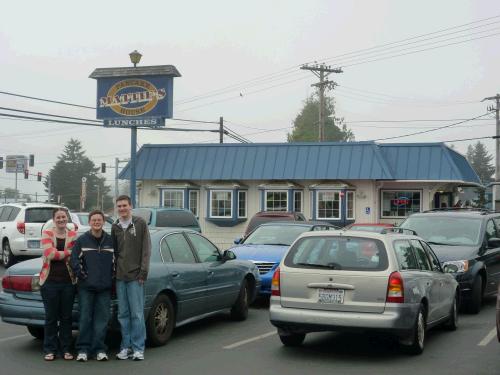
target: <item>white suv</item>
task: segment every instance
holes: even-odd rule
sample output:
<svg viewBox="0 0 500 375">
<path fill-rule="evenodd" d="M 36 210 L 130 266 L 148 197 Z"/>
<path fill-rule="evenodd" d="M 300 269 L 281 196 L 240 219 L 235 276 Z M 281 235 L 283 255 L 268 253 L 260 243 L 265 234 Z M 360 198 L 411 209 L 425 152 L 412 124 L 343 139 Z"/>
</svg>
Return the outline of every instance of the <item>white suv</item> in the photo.
<svg viewBox="0 0 500 375">
<path fill-rule="evenodd" d="M 61 206 L 45 203 L 9 203 L 0 205 L 0 228 L 1 260 L 5 268 L 12 266 L 16 261 L 16 257 L 23 256 L 38 256 L 42 255 L 42 248 L 40 244 L 42 227 L 52 216 L 53 209 Z"/>
</svg>

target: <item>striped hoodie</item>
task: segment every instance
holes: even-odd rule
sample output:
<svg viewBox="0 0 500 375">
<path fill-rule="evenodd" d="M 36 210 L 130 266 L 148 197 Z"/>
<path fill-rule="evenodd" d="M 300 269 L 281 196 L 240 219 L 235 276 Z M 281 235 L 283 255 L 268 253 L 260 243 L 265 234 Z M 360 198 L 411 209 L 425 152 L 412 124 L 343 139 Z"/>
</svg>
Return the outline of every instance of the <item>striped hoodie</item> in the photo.
<svg viewBox="0 0 500 375">
<path fill-rule="evenodd" d="M 69 263 L 72 248 L 78 232 L 71 230 L 66 230 L 66 235 L 64 251 L 58 251 L 56 247 L 57 241 L 54 228 L 50 228 L 42 232 L 42 237 L 41 242 L 43 250 L 42 261 L 42 268 L 40 272 L 39 283 L 42 286 L 45 282 L 50 272 L 51 260 L 65 260 L 66 265 L 73 284 L 77 283 Z"/>
</svg>

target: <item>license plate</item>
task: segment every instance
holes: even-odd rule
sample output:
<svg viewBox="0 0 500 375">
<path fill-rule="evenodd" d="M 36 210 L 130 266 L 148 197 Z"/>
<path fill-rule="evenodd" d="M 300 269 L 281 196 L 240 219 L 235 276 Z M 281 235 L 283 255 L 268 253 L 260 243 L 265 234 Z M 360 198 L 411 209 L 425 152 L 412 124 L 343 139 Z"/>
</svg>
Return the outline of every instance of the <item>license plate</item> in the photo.
<svg viewBox="0 0 500 375">
<path fill-rule="evenodd" d="M 40 248 L 40 241 L 38 240 L 29 240 L 28 239 L 27 244 L 28 249 L 36 249 Z"/>
<path fill-rule="evenodd" d="M 344 294 L 345 290 L 341 289 L 319 289 L 318 299 L 319 303 L 332 304 L 343 304 L 344 300 Z"/>
</svg>

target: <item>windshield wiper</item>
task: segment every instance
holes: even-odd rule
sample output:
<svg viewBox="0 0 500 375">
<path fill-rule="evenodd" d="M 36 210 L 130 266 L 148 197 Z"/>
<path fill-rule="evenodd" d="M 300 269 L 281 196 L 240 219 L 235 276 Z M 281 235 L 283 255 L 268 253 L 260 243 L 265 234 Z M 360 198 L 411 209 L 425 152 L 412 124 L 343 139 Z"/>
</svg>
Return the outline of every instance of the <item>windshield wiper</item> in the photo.
<svg viewBox="0 0 500 375">
<path fill-rule="evenodd" d="M 299 262 L 300 263 L 295 263 L 298 265 L 316 267 L 329 269 L 336 270 L 334 269 L 340 270 L 342 269 L 341 265 L 337 263 L 320 264 L 311 263 L 307 263 Z"/>
</svg>

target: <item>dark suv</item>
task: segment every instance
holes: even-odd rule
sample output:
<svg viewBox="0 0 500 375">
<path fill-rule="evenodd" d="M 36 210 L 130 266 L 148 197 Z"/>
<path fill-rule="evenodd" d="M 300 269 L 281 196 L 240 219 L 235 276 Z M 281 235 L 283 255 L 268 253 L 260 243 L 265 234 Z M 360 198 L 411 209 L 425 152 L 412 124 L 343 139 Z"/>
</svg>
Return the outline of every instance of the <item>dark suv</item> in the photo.
<svg viewBox="0 0 500 375">
<path fill-rule="evenodd" d="M 441 262 L 456 267 L 455 276 L 460 285 L 462 305 L 468 312 L 475 313 L 480 312 L 483 296 L 496 295 L 500 277 L 500 213 L 477 209 L 436 209 L 429 211 L 413 214 L 402 223 L 401 227 L 413 230 L 430 245 Z"/>
</svg>

